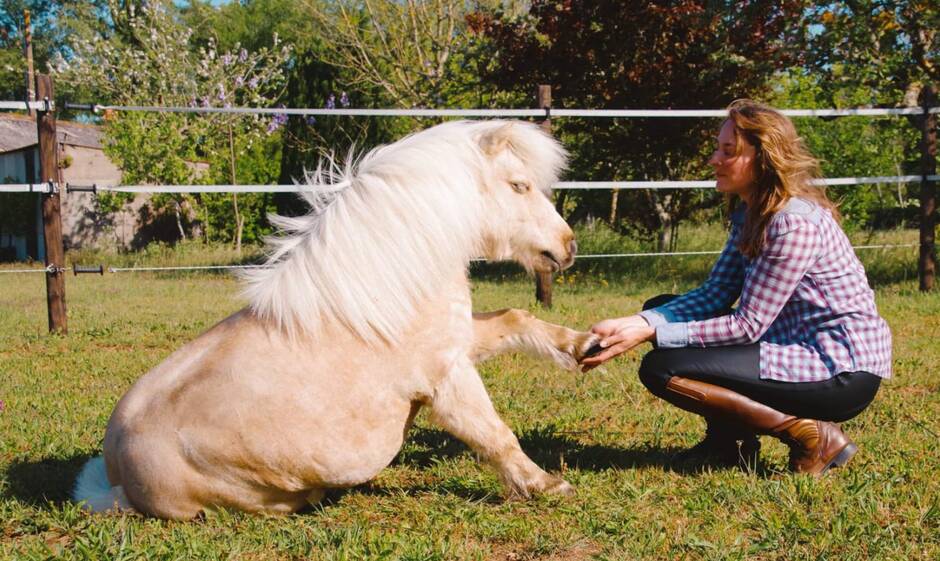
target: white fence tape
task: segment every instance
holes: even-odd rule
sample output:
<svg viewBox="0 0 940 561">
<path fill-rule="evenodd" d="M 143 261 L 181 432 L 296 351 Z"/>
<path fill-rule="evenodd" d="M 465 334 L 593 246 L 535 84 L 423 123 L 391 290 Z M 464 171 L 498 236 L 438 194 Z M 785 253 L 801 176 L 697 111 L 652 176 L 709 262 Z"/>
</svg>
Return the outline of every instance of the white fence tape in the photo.
<svg viewBox="0 0 940 561">
<path fill-rule="evenodd" d="M 31 109 L 41 111 L 48 111 L 55 108 L 54 102 L 48 102 L 48 106 L 46 101 L 34 101 L 30 102 L 20 101 L 0 101 L 0 109 L 7 110 L 14 110 L 27 111 Z"/>
</svg>

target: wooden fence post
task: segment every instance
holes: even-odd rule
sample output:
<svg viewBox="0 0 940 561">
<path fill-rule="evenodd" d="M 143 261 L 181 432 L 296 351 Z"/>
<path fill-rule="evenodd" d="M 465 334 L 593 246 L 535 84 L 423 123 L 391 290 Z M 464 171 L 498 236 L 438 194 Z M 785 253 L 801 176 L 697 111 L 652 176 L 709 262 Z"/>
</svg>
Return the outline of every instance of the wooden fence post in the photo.
<svg viewBox="0 0 940 561">
<path fill-rule="evenodd" d="M 550 308 L 552 304 L 553 275 L 550 273 L 536 273 L 536 298 L 544 308 Z M 551 85 L 539 85 L 536 92 L 537 105 L 539 109 L 550 109 L 551 105 Z M 540 120 L 540 126 L 546 133 L 551 134 L 551 124 L 549 115 L 547 113 L 544 118 Z"/>
<path fill-rule="evenodd" d="M 937 106 L 937 93 L 933 84 L 927 84 L 922 93 L 922 105 L 924 109 L 924 115 L 922 121 L 922 140 L 921 144 L 922 152 L 921 171 L 923 175 L 920 193 L 920 249 L 918 270 L 921 291 L 929 291 L 933 288 L 936 270 L 936 252 L 935 235 L 937 206 L 936 205 L 936 183 L 928 180 L 928 175 L 937 175 L 937 114 L 929 114 L 928 109 Z"/>
<path fill-rule="evenodd" d="M 60 208 L 58 153 L 55 114 L 48 108 L 37 111 L 37 119 L 40 177 L 40 182 L 57 187 L 42 195 L 42 211 L 45 246 L 47 303 L 49 332 L 67 334 L 67 323 L 65 299 L 65 265 Z M 36 101 L 53 101 L 53 88 L 51 76 L 40 74 L 36 76 Z"/>
<path fill-rule="evenodd" d="M 26 97 L 27 101 L 33 101 L 35 98 L 35 86 L 34 67 L 32 43 L 31 26 L 31 15 L 29 10 L 24 10 L 24 55 L 27 64 L 26 77 Z M 29 108 L 28 112 L 29 116 L 35 118 L 36 114 L 35 110 Z"/>
</svg>

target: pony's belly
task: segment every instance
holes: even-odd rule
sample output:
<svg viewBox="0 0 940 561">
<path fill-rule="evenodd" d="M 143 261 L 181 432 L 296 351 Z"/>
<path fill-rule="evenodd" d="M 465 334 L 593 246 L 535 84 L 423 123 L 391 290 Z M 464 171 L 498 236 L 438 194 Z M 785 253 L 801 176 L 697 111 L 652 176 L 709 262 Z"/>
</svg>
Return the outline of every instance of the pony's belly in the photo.
<svg viewBox="0 0 940 561">
<path fill-rule="evenodd" d="M 349 425 L 335 430 L 329 435 L 311 438 L 309 443 L 305 463 L 307 467 L 306 477 L 320 486 L 341 488 L 363 484 L 375 478 L 378 473 L 390 464 L 402 447 L 407 414 L 384 418 L 382 427 L 359 425 Z"/>
<path fill-rule="evenodd" d="M 204 475 L 225 480 L 243 480 L 249 485 L 259 485 L 286 492 L 299 492 L 322 487 L 340 487 L 360 484 L 371 479 L 394 459 L 402 444 L 404 431 L 411 408 L 411 402 L 387 391 L 358 396 L 352 393 L 315 396 L 308 387 L 274 401 L 249 402 L 222 407 L 202 418 L 194 420 L 176 431 L 180 453 Z"/>
<path fill-rule="evenodd" d="M 261 423 L 254 426 L 230 424 L 224 427 L 203 424 L 173 427 L 169 424 L 139 423 L 131 430 L 108 435 L 105 453 L 108 463 L 114 465 L 131 502 L 139 511 L 166 518 L 187 519 L 207 507 L 221 506 L 256 512 L 290 512 L 302 507 L 311 491 L 327 488 L 355 486 L 371 480 L 394 459 L 401 447 L 411 405 L 403 402 L 380 412 L 359 410 L 355 415 L 332 415 L 319 418 L 294 418 L 291 428 L 267 426 Z"/>
</svg>

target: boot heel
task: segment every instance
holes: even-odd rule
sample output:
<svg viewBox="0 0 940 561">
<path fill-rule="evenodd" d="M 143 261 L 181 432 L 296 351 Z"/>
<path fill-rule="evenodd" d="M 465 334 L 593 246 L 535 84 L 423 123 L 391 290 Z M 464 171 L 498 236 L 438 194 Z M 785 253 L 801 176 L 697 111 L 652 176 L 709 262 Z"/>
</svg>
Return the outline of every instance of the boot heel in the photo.
<svg viewBox="0 0 940 561">
<path fill-rule="evenodd" d="M 855 444 L 850 442 L 830 461 L 826 467 L 826 471 L 831 468 L 836 467 L 842 467 L 855 455 L 859 448 Z"/>
</svg>

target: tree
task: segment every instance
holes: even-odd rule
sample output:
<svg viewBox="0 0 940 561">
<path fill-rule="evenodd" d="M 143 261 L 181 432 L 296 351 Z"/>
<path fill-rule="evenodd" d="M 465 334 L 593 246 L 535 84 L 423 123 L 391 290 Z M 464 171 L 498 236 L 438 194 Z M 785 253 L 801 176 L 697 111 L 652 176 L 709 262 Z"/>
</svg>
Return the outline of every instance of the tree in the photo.
<svg viewBox="0 0 940 561">
<path fill-rule="evenodd" d="M 480 38 L 467 32 L 468 17 L 477 9 L 493 9 L 502 4 L 497 1 L 436 0 L 395 2 L 368 0 L 337 0 L 330 2 L 309 0 L 306 9 L 320 35 L 330 39 L 324 43 L 323 54 L 328 63 L 342 70 L 348 86 L 360 90 L 377 90 L 395 107 L 437 107 L 476 103 L 485 84 L 470 72 L 479 59 Z"/>
<path fill-rule="evenodd" d="M 815 72 L 825 79 L 825 90 L 834 100 L 860 86 L 868 90 L 872 104 L 890 106 L 935 104 L 936 92 L 940 91 L 940 7 L 935 0 L 854 0 L 821 4 L 810 10 L 815 32 L 808 45 L 809 60 Z M 935 235 L 935 185 L 921 182 L 920 204 L 921 242 L 920 264 L 922 289 L 929 288 L 936 264 Z M 922 115 L 909 117 L 911 122 L 920 132 L 920 143 L 909 145 L 908 160 L 913 161 L 930 143 L 929 137 L 937 132 L 927 130 L 929 121 Z"/>
<path fill-rule="evenodd" d="M 32 20 L 31 30 L 33 45 L 34 69 L 38 72 L 44 71 L 49 61 L 62 49 L 68 29 L 61 24 L 62 18 L 68 14 L 77 11 L 85 11 L 93 9 L 96 2 L 81 2 L 74 0 L 0 0 L 0 99 L 9 100 L 21 100 L 25 98 L 26 73 L 27 67 L 24 55 L 24 11 L 29 10 Z"/>
<path fill-rule="evenodd" d="M 324 37 L 320 36 L 304 5 L 290 0 L 248 0 L 216 7 L 209 2 L 195 2 L 182 12 L 186 20 L 195 31 L 194 41 L 198 44 L 214 41 L 220 48 L 229 49 L 237 44 L 252 50 L 271 48 L 274 37 L 292 46 L 290 59 L 285 69 L 285 85 L 277 100 L 278 105 L 290 107 L 383 106 L 371 90 L 353 90 L 342 77 L 342 70 L 324 61 Z M 273 180 L 286 184 L 303 179 L 305 170 L 314 168 L 321 155 L 332 153 L 342 156 L 354 146 L 370 146 L 387 141 L 404 131 L 395 120 L 345 117 L 316 117 L 290 116 L 283 114 L 266 119 L 268 139 L 277 146 L 279 175 Z M 279 193 L 272 197 L 280 214 L 294 214 L 306 212 L 306 206 L 295 194 Z"/>
<path fill-rule="evenodd" d="M 503 13 L 478 13 L 472 29 L 492 39 L 497 68 L 487 78 L 503 89 L 533 91 L 537 83 L 552 84 L 553 105 L 557 107 L 616 108 L 721 108 L 737 97 L 762 96 L 773 73 L 796 62 L 786 44 L 803 39 L 802 2 L 710 2 L 687 0 L 668 2 L 557 0 L 535 0 L 524 18 L 507 18 Z M 573 151 L 572 174 L 581 179 L 672 179 L 697 178 L 706 174 L 707 153 L 711 150 L 717 121 L 672 119 L 558 119 L 555 131 Z M 577 221 L 591 215 L 605 218 L 618 230 L 637 230 L 644 235 L 658 233 L 660 248 L 673 246 L 676 225 L 695 210 L 715 203 L 714 194 L 688 190 L 645 190 L 621 193 L 608 200 L 600 192 L 559 193 L 561 206 L 574 204 L 570 219 Z"/>
<path fill-rule="evenodd" d="M 851 1 L 819 3 L 808 10 L 809 21 L 815 32 L 807 40 L 807 66 L 820 80 L 833 103 L 839 103 L 844 92 L 857 92 L 861 88 L 870 93 L 868 102 L 873 105 L 916 105 L 922 87 L 927 83 L 940 84 L 940 6 L 933 0 L 855 0 Z"/>
<path fill-rule="evenodd" d="M 284 0 L 247 0 L 215 8 L 205 1 L 191 4 L 183 13 L 195 30 L 197 41 L 215 37 L 220 47 L 237 43 L 252 47 L 268 46 L 272 32 L 294 47 L 286 74 L 287 85 L 279 103 L 289 107 L 354 107 L 427 106 L 442 107 L 485 106 L 502 103 L 499 97 L 509 96 L 479 79 L 488 63 L 482 37 L 466 34 L 467 18 L 476 4 L 447 0 L 419 2 L 378 2 L 374 0 L 330 2 L 311 0 L 301 3 Z M 280 183 L 287 183 L 302 178 L 305 170 L 314 167 L 321 155 L 333 153 L 341 158 L 351 149 L 361 149 L 390 141 L 429 122 L 407 118 L 304 117 L 283 115 L 271 120 L 270 125 L 282 142 Z M 306 210 L 292 195 L 277 194 L 278 212 L 290 214 Z M 488 0 L 485 5 L 495 5 L 497 0 Z"/>
<path fill-rule="evenodd" d="M 70 45 L 70 55 L 59 60 L 54 70 L 65 84 L 95 92 L 96 97 L 116 104 L 214 107 L 236 105 L 264 107 L 272 104 L 283 81 L 282 67 L 289 53 L 289 47 L 275 44 L 272 49 L 262 48 L 252 52 L 237 45 L 231 50 L 219 52 L 212 40 L 198 47 L 192 43 L 192 30 L 182 22 L 176 6 L 169 2 L 122 3 L 108 0 L 106 26 L 92 20 Z M 234 161 L 236 153 L 258 145 L 268 124 L 262 117 L 224 114 L 200 115 L 169 113 L 131 112 L 106 115 L 106 150 L 121 168 L 126 183 L 188 184 L 223 179 L 237 183 Z M 152 206 L 173 213 L 180 238 L 187 237 L 187 224 L 199 211 L 187 212 L 204 199 L 210 204 L 216 196 L 193 197 L 181 194 L 152 197 Z M 230 196 L 235 227 L 231 239 L 240 248 L 244 224 L 238 204 L 238 195 Z M 198 162 L 210 163 L 208 174 Z"/>
</svg>

